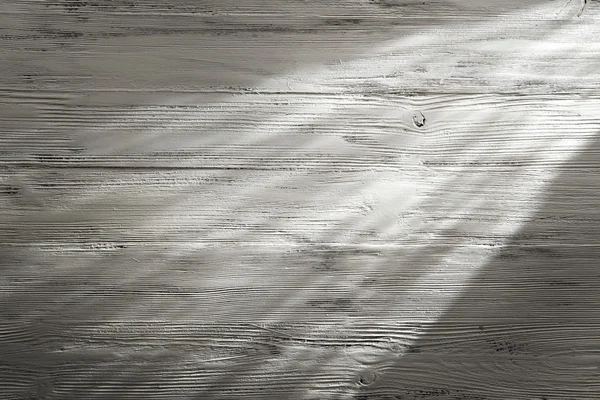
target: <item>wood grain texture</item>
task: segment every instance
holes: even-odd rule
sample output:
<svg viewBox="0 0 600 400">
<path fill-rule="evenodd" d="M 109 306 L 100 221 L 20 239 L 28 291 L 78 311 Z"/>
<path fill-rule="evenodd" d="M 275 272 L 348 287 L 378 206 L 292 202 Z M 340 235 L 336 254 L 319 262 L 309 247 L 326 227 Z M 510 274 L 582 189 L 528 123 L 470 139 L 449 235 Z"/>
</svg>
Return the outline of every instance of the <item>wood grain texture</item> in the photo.
<svg viewBox="0 0 600 400">
<path fill-rule="evenodd" d="M 248 1 L 49 1 L 17 0 L 0 3 L 0 349 L 0 399 L 423 399 L 534 400 L 600 398 L 600 273 L 596 264 L 600 253 L 600 138 L 600 4 L 593 1 L 325 1 L 252 0 Z"/>
</svg>

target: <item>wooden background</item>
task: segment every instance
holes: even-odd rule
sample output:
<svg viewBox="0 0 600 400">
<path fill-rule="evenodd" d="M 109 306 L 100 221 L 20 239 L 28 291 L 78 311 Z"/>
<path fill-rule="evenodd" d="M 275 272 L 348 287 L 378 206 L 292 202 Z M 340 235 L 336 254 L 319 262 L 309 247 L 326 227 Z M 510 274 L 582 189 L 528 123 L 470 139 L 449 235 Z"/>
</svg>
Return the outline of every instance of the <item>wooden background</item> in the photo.
<svg viewBox="0 0 600 400">
<path fill-rule="evenodd" d="M 458 0 L 417 2 L 405 0 L 6 0 L 0 4 L 0 399 L 375 399 L 534 400 L 600 398 L 600 269 L 600 5 L 595 1 Z"/>
</svg>

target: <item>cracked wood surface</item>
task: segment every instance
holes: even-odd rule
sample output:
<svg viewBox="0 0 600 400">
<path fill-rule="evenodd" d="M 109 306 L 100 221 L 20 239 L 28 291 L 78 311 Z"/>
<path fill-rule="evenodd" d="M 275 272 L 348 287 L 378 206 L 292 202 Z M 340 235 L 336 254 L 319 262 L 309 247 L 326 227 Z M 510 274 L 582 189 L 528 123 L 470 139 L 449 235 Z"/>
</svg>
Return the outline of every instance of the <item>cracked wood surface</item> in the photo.
<svg viewBox="0 0 600 400">
<path fill-rule="evenodd" d="M 338 1 L 227 0 L 127 1 L 48 1 L 14 0 L 0 4 L 0 299 L 0 399 L 427 399 L 600 399 L 599 315 L 600 159 L 600 5 L 593 1 Z"/>
</svg>

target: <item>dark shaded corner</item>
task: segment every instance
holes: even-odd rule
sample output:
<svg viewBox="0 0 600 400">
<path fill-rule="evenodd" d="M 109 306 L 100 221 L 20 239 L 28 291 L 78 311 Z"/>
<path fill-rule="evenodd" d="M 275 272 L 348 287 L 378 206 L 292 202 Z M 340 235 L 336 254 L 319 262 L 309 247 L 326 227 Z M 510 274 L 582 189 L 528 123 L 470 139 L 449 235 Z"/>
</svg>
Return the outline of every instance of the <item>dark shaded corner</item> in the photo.
<svg viewBox="0 0 600 400">
<path fill-rule="evenodd" d="M 600 395 L 600 272 L 598 265 L 600 250 L 600 181 L 598 173 L 600 166 L 600 139 L 596 138 L 583 151 L 560 167 L 552 183 L 545 192 L 545 199 L 534 216 L 470 282 L 441 319 L 431 325 L 409 350 L 392 365 L 382 366 L 381 374 L 373 384 L 362 387 L 356 400 L 395 399 L 453 399 L 460 400 L 522 399 L 541 400 L 564 399 L 599 399 Z"/>
</svg>

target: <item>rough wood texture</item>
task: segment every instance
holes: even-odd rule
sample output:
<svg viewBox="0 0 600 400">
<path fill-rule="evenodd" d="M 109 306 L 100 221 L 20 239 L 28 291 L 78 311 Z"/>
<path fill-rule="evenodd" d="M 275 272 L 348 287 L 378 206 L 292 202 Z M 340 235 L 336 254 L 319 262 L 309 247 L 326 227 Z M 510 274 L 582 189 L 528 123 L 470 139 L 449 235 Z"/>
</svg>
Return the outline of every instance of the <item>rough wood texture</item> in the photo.
<svg viewBox="0 0 600 400">
<path fill-rule="evenodd" d="M 504 1 L 304 0 L 51 1 L 13 0 L 0 3 L 0 399 L 392 399 L 535 400 L 600 398 L 600 178 L 600 4 L 594 1 Z"/>
</svg>

